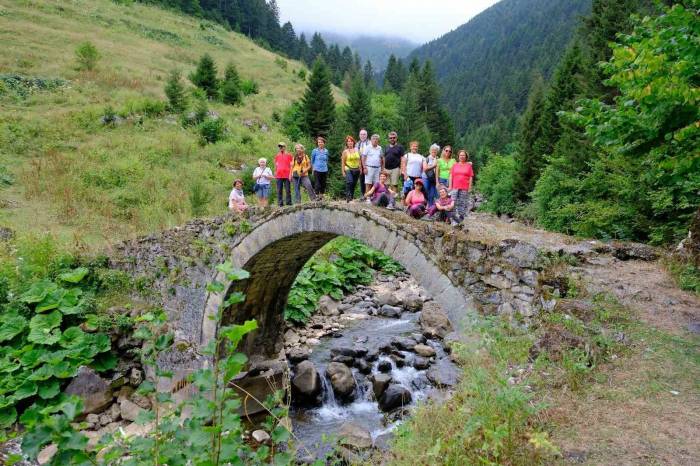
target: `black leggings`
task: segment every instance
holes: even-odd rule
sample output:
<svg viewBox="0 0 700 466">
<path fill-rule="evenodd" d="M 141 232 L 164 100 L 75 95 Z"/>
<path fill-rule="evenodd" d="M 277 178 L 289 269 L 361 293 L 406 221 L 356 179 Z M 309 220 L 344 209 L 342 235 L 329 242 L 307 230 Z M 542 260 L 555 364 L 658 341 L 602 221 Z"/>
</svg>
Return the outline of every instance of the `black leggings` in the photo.
<svg viewBox="0 0 700 466">
<path fill-rule="evenodd" d="M 314 171 L 314 177 L 315 185 L 314 187 L 316 194 L 325 194 L 326 190 L 328 172 L 322 172 Z"/>
</svg>

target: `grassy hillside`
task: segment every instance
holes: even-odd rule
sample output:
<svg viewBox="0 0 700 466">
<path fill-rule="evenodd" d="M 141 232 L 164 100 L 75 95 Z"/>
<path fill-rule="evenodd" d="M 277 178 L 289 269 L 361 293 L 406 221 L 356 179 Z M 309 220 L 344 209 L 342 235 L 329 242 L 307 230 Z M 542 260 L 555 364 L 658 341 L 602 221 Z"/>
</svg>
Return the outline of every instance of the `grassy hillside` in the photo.
<svg viewBox="0 0 700 466">
<path fill-rule="evenodd" d="M 302 64 L 283 59 L 217 24 L 142 5 L 123 6 L 107 0 L 33 1 L 0 1 L 0 41 L 4 47 L 0 59 L 0 151 L 0 207 L 0 226 L 8 227 L 20 234 L 42 235 L 50 231 L 62 241 L 90 249 L 134 235 L 178 224 L 193 216 L 223 212 L 234 173 L 244 165 L 250 168 L 257 157 L 274 155 L 277 142 L 284 137 L 274 118 L 303 93 L 304 82 L 296 75 Z M 217 62 L 220 77 L 227 62 L 235 63 L 243 79 L 254 79 L 259 85 L 259 94 L 246 97 L 240 108 L 211 102 L 210 108 L 226 120 L 229 129 L 225 141 L 202 147 L 195 129 L 184 129 L 175 116 L 152 111 L 159 101 L 165 101 L 163 85 L 169 71 L 178 67 L 186 77 L 194 68 L 199 57 L 208 51 Z M 75 49 L 83 41 L 91 41 L 102 55 L 94 71 L 77 71 Z M 99 121 L 109 105 L 126 119 L 112 128 Z M 40 79 L 30 83 L 7 79 L 7 74 Z"/>
</svg>

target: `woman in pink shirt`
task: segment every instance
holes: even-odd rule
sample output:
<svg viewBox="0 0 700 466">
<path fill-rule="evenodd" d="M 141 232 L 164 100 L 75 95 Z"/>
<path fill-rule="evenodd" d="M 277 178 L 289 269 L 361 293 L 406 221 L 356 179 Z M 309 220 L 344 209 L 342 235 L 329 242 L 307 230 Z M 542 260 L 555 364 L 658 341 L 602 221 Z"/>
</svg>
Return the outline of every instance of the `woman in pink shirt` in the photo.
<svg viewBox="0 0 700 466">
<path fill-rule="evenodd" d="M 472 165 L 468 160 L 469 156 L 466 150 L 460 150 L 458 153 L 458 162 L 452 166 L 451 172 L 449 189 L 455 192 L 455 208 L 458 221 L 463 221 L 469 213 L 471 183 L 474 175 Z"/>
<path fill-rule="evenodd" d="M 407 213 L 414 218 L 418 219 L 424 216 L 426 212 L 426 207 L 427 199 L 424 191 L 423 190 L 424 186 L 421 178 L 417 178 L 414 182 L 414 189 L 409 192 L 405 197 L 404 202 L 407 207 Z"/>
</svg>

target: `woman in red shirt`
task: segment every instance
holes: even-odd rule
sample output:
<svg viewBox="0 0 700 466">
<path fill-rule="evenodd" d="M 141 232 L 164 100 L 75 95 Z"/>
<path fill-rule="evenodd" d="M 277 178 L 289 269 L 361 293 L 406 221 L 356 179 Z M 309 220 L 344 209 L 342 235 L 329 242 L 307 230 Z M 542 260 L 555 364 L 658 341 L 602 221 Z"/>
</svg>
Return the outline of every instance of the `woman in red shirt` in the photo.
<svg viewBox="0 0 700 466">
<path fill-rule="evenodd" d="M 472 165 L 468 160 L 469 156 L 466 150 L 460 150 L 458 153 L 458 162 L 454 164 L 451 170 L 450 183 L 449 189 L 455 191 L 455 208 L 457 217 L 460 222 L 464 220 L 468 214 L 470 201 L 470 193 L 472 181 L 474 175 Z"/>
</svg>

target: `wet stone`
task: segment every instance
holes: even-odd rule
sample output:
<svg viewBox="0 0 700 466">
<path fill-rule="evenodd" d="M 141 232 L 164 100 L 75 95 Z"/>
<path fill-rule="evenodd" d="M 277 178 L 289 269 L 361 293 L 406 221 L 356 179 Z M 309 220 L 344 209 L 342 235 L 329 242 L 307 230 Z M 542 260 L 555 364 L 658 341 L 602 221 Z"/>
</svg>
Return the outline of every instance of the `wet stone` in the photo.
<svg viewBox="0 0 700 466">
<path fill-rule="evenodd" d="M 377 366 L 378 371 L 382 373 L 386 373 L 391 372 L 392 368 L 392 366 L 391 362 L 387 361 L 380 361 Z"/>
</svg>

